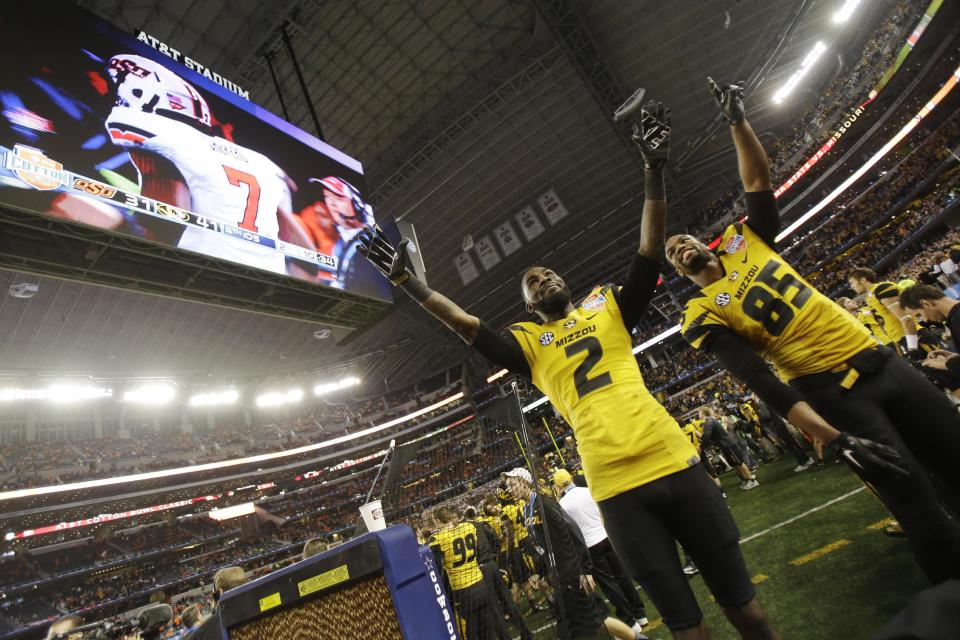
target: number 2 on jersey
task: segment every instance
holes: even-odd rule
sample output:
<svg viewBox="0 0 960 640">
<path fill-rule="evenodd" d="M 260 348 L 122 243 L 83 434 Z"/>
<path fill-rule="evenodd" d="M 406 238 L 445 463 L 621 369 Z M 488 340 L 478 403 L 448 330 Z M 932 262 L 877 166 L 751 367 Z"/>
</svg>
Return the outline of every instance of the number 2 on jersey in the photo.
<svg viewBox="0 0 960 640">
<path fill-rule="evenodd" d="M 605 372 L 593 377 L 589 377 L 591 370 L 602 360 L 603 350 L 600 342 L 595 336 L 587 336 L 565 346 L 565 353 L 568 359 L 583 351 L 587 352 L 585 359 L 574 369 L 574 383 L 579 399 L 594 391 L 610 384 L 612 380 L 609 372 Z"/>
<path fill-rule="evenodd" d="M 240 187 L 246 185 L 247 189 L 247 196 L 243 219 L 238 225 L 241 228 L 254 233 L 258 232 L 258 228 L 256 225 L 260 195 L 260 186 L 258 181 L 254 175 L 223 165 L 228 180 L 231 185 Z"/>
</svg>

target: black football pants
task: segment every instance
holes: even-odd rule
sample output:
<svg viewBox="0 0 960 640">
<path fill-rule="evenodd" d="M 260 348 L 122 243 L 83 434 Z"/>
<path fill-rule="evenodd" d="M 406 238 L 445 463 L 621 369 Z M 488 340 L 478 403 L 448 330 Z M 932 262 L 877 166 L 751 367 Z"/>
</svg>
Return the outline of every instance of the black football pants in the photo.
<svg viewBox="0 0 960 640">
<path fill-rule="evenodd" d="M 940 501 L 955 508 L 960 491 L 960 415 L 946 396 L 901 358 L 895 357 L 889 349 L 873 350 L 872 360 L 849 390 L 840 385 L 845 374 L 825 372 L 794 379 L 791 383 L 833 426 L 852 435 L 873 440 L 897 449 L 902 457 L 901 461 L 911 474 L 909 479 L 857 474 L 871 485 L 904 529 L 917 562 L 933 583 L 960 576 L 960 526 L 948 516 Z M 939 493 L 931 480 L 931 474 L 938 478 Z M 878 361 L 877 353 L 887 356 Z"/>
</svg>

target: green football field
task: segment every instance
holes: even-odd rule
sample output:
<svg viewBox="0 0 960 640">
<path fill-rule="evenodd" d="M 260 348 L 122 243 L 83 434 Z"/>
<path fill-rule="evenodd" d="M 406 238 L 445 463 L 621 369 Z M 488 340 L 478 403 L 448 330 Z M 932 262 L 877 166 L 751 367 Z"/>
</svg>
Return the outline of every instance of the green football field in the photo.
<svg viewBox="0 0 960 640">
<path fill-rule="evenodd" d="M 842 638 L 846 640 L 868 639 L 918 591 L 925 587 L 925 579 L 913 562 L 905 540 L 886 537 L 880 531 L 890 514 L 844 465 L 831 463 L 795 474 L 793 458 L 784 458 L 760 467 L 756 475 L 762 486 L 746 492 L 739 489 L 737 477 L 728 472 L 722 478 L 728 502 L 741 531 L 743 553 L 758 589 L 758 598 L 784 639 Z M 705 612 L 714 639 L 723 640 L 738 637 L 710 596 L 702 579 L 698 575 L 690 580 Z M 650 639 L 668 639 L 671 635 L 646 597 L 650 625 L 645 629 Z M 536 637 L 555 637 L 553 627 L 543 628 Z M 543 620 L 530 628 L 543 627 L 549 620 Z"/>
</svg>

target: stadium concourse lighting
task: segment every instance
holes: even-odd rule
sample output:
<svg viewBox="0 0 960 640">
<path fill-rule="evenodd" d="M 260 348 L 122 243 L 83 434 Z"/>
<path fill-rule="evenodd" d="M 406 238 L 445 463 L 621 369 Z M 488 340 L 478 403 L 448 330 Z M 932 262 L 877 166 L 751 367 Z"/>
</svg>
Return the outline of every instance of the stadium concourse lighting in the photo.
<svg viewBox="0 0 960 640">
<path fill-rule="evenodd" d="M 79 385 L 63 383 L 64 384 L 53 384 L 45 388 L 28 389 L 14 388 L 0 389 L 0 402 L 26 401 L 33 400 L 45 400 L 56 403 L 64 403 L 112 397 L 114 390 L 90 385 Z"/>
<path fill-rule="evenodd" d="M 346 377 L 336 382 L 328 383 L 321 383 L 316 385 L 313 389 L 314 395 L 319 396 L 327 394 L 338 390 L 355 386 L 360 384 L 360 379 L 355 377 Z"/>
<path fill-rule="evenodd" d="M 299 388 L 292 388 L 284 392 L 267 392 L 257 397 L 256 402 L 257 406 L 262 408 L 279 406 L 291 403 L 299 402 L 303 397 L 303 391 Z"/>
<path fill-rule="evenodd" d="M 155 479 L 219 469 L 290 457 L 352 441 L 385 430 L 416 418 L 464 398 L 464 392 L 459 392 L 433 404 L 411 413 L 371 427 L 321 442 L 286 450 L 233 459 L 122 476 L 118 476 L 72 483 L 20 489 L 0 492 L 0 502 L 19 498 L 50 494 Z"/>
<path fill-rule="evenodd" d="M 797 230 L 810 219 L 830 204 L 868 171 L 908 135 L 956 86 L 960 80 L 960 66 L 958 66 L 944 84 L 937 92 L 898 132 L 865 163 L 845 180 L 823 199 L 786 228 L 775 238 L 779 241 Z"/>
<path fill-rule="evenodd" d="M 172 384 L 167 382 L 145 384 L 125 392 L 123 396 L 123 402 L 146 404 L 152 404 L 156 405 L 168 403 L 176 396 L 176 390 Z"/>
<path fill-rule="evenodd" d="M 844 4 L 841 7 L 833 16 L 833 22 L 839 24 L 847 22 L 859 4 L 861 0 L 845 0 Z"/>
<path fill-rule="evenodd" d="M 196 394 L 191 397 L 189 401 L 190 406 L 199 407 L 226 405 L 235 403 L 239 398 L 239 394 L 236 389 L 232 388 L 214 392 L 208 392 Z"/>
<path fill-rule="evenodd" d="M 827 49 L 826 45 L 821 41 L 817 41 L 813 48 L 804 58 L 799 68 L 794 72 L 783 86 L 774 94 L 773 99 L 775 103 L 780 104 L 796 87 Z"/>
</svg>

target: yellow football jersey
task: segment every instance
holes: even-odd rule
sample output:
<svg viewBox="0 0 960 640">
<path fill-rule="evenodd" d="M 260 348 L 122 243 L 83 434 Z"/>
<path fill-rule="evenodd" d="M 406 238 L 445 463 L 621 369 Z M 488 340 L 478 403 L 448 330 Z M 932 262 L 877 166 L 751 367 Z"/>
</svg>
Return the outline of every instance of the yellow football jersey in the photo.
<svg viewBox="0 0 960 640">
<path fill-rule="evenodd" d="M 480 582 L 483 578 L 482 572 L 477 561 L 477 551 L 478 537 L 475 525 L 468 522 L 462 522 L 455 525 L 442 528 L 431 536 L 429 545 L 432 550 L 438 549 L 442 555 L 444 567 L 451 587 L 455 592 L 461 590 Z"/>
<path fill-rule="evenodd" d="M 673 419 L 645 387 L 632 347 L 631 335 L 624 325 L 617 299 L 619 293 L 608 286 L 598 286 L 565 318 L 542 324 L 523 322 L 507 328 L 520 345 L 530 367 L 533 383 L 545 394 L 574 431 L 587 482 L 595 501 L 603 500 L 698 463 L 698 456 Z"/>
<path fill-rule="evenodd" d="M 885 305 L 884 301 L 891 297 L 899 296 L 899 290 L 896 284 L 892 282 L 881 282 L 873 285 L 866 295 L 865 299 L 876 320 L 878 320 L 890 342 L 897 343 L 904 337 L 905 333 L 900 319 Z"/>
<path fill-rule="evenodd" d="M 868 330 L 881 344 L 888 345 L 892 344 L 893 342 L 885 331 L 883 326 L 874 316 L 873 312 L 869 309 L 865 308 L 857 309 L 856 319 L 862 323 Z"/>
<path fill-rule="evenodd" d="M 754 424 L 759 424 L 759 417 L 753 407 L 750 403 L 743 403 L 740 408 L 741 412 L 745 418 L 749 421 Z"/>
<path fill-rule="evenodd" d="M 700 442 L 702 434 L 702 430 L 698 428 L 698 426 L 692 423 L 688 423 L 683 426 L 682 430 L 692 445 L 698 450 L 701 448 Z"/>
<path fill-rule="evenodd" d="M 516 502 L 505 504 L 502 509 L 502 517 L 509 520 L 512 523 L 514 531 L 514 542 L 519 543 L 528 537 L 528 532 L 525 520 L 525 511 L 526 503 L 521 500 Z"/>
<path fill-rule="evenodd" d="M 718 326 L 730 328 L 777 369 L 779 376 L 786 381 L 801 376 L 840 368 L 852 355 L 878 345 L 863 325 L 805 281 L 796 270 L 774 251 L 747 225 L 737 223 L 726 228 L 717 254 L 725 271 L 724 277 L 700 290 L 686 303 L 682 323 L 682 333 L 689 343 L 699 349 L 711 329 Z"/>
<path fill-rule="evenodd" d="M 477 516 L 477 521 L 488 524 L 493 530 L 499 543 L 500 552 L 506 551 L 507 547 L 503 523 L 499 517 L 496 517 L 487 515 Z"/>
</svg>

